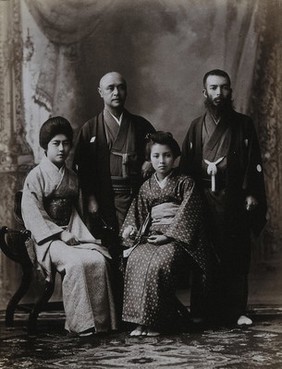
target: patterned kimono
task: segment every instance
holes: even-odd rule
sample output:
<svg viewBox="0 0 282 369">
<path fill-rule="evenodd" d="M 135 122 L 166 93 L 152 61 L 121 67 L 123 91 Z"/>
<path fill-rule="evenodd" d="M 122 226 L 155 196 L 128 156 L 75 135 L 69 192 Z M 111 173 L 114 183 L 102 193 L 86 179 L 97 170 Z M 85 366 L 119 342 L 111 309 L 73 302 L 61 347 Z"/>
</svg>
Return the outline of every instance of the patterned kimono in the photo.
<svg viewBox="0 0 282 369">
<path fill-rule="evenodd" d="M 99 244 L 98 240 L 94 239 L 82 221 L 75 207 L 78 199 L 78 182 L 75 173 L 65 167 L 59 169 L 45 156 L 39 165 L 32 169 L 25 181 L 22 200 L 22 214 L 25 227 L 31 231 L 37 262 L 40 265 L 47 281 L 52 279 L 54 269 L 60 273 L 63 279 L 62 286 L 63 299 L 66 316 L 66 328 L 70 331 L 78 333 L 90 328 L 95 328 L 96 332 L 106 331 L 116 328 L 116 318 L 110 282 L 109 267 L 106 258 L 111 258 L 106 249 Z M 80 241 L 79 245 L 73 246 L 68 245 L 59 239 L 59 234 L 65 230 L 69 231 Z"/>
<path fill-rule="evenodd" d="M 199 270 L 204 277 L 208 275 L 210 252 L 205 236 L 202 219 L 202 205 L 191 178 L 184 176 L 179 176 L 173 172 L 166 179 L 165 185 L 162 189 L 154 175 L 142 185 L 138 196 L 131 205 L 123 226 L 122 231 L 128 226 L 132 226 L 137 229 L 144 226 L 144 222 L 148 222 L 148 226 L 138 245 L 132 248 L 128 258 L 125 275 L 125 284 L 123 314 L 123 320 L 155 328 L 162 328 L 175 317 L 180 303 L 175 297 L 176 283 L 176 276 L 181 264 L 186 263 L 187 270 L 191 263 L 194 268 Z M 162 245 L 157 245 L 146 242 L 147 236 L 153 234 L 165 234 L 171 241 Z M 132 246 L 128 241 L 125 246 Z"/>
</svg>

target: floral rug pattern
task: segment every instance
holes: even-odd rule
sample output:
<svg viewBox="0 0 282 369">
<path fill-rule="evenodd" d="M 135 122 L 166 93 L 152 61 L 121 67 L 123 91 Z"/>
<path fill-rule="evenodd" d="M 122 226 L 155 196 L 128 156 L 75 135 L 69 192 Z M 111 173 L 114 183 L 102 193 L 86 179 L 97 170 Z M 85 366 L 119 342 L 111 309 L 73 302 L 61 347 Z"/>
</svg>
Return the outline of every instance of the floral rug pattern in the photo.
<svg viewBox="0 0 282 369">
<path fill-rule="evenodd" d="M 256 368 L 267 369 L 282 369 L 282 316 L 255 316 L 253 327 L 245 328 L 228 328 L 212 329 L 153 337 L 129 337 L 128 332 L 118 332 L 112 334 L 81 338 L 71 336 L 66 334 L 63 328 L 63 315 L 58 313 L 40 318 L 38 336 L 28 336 L 25 329 L 25 323 L 20 315 L 17 319 L 13 328 L 5 328 L 3 319 L 0 315 L 0 369 L 11 369 L 55 369 L 66 368 L 70 369 L 101 368 L 128 368 L 132 369 L 161 368 L 210 369 L 214 368 L 223 369 L 252 369 Z"/>
</svg>

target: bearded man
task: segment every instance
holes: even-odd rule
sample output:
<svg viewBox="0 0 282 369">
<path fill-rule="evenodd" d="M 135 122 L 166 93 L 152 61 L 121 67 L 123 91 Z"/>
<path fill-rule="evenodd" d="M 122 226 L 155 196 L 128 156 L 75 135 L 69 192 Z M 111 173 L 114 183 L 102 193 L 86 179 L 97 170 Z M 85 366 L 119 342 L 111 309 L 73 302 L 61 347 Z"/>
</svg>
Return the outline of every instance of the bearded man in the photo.
<svg viewBox="0 0 282 369">
<path fill-rule="evenodd" d="M 211 241 L 219 260 L 214 299 L 216 313 L 215 317 L 225 323 L 235 322 L 239 325 L 252 324 L 252 320 L 246 315 L 248 292 L 248 283 L 247 279 L 250 265 L 251 245 L 251 230 L 257 236 L 265 225 L 266 203 L 264 182 L 260 150 L 256 132 L 251 118 L 233 110 L 231 82 L 229 75 L 224 71 L 217 69 L 206 73 L 203 79 L 203 92 L 206 110 L 204 114 L 192 122 L 183 144 L 180 166 L 182 173 L 190 175 L 194 178 L 202 194 L 206 204 L 207 226 Z"/>
</svg>

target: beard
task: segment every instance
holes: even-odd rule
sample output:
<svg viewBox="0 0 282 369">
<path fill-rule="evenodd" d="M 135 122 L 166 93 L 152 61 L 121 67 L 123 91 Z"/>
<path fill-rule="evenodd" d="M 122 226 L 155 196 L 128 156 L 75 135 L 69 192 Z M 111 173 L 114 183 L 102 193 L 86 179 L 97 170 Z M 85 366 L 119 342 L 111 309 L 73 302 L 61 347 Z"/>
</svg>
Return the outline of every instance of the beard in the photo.
<svg viewBox="0 0 282 369">
<path fill-rule="evenodd" d="M 212 115 L 217 116 L 221 116 L 226 114 L 234 110 L 232 96 L 232 94 L 231 94 L 225 98 L 222 98 L 218 104 L 219 105 L 215 105 L 213 99 L 209 96 L 206 97 L 205 102 L 205 106 L 206 108 Z"/>
</svg>

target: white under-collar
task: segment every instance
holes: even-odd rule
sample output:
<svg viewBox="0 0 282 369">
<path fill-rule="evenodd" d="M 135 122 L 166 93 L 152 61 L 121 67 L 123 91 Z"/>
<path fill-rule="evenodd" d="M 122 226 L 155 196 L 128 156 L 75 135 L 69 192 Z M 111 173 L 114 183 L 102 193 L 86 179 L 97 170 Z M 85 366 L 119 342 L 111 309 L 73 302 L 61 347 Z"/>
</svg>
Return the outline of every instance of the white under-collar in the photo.
<svg viewBox="0 0 282 369">
<path fill-rule="evenodd" d="M 123 111 L 121 114 L 119 118 L 118 118 L 115 116 L 110 112 L 109 113 L 115 120 L 118 124 L 120 127 L 123 117 Z"/>
<path fill-rule="evenodd" d="M 154 177 L 155 177 L 157 183 L 161 189 L 165 188 L 165 187 L 167 184 L 167 182 L 169 178 L 172 174 L 172 170 L 163 180 L 159 180 L 156 173 L 154 173 Z"/>
</svg>

